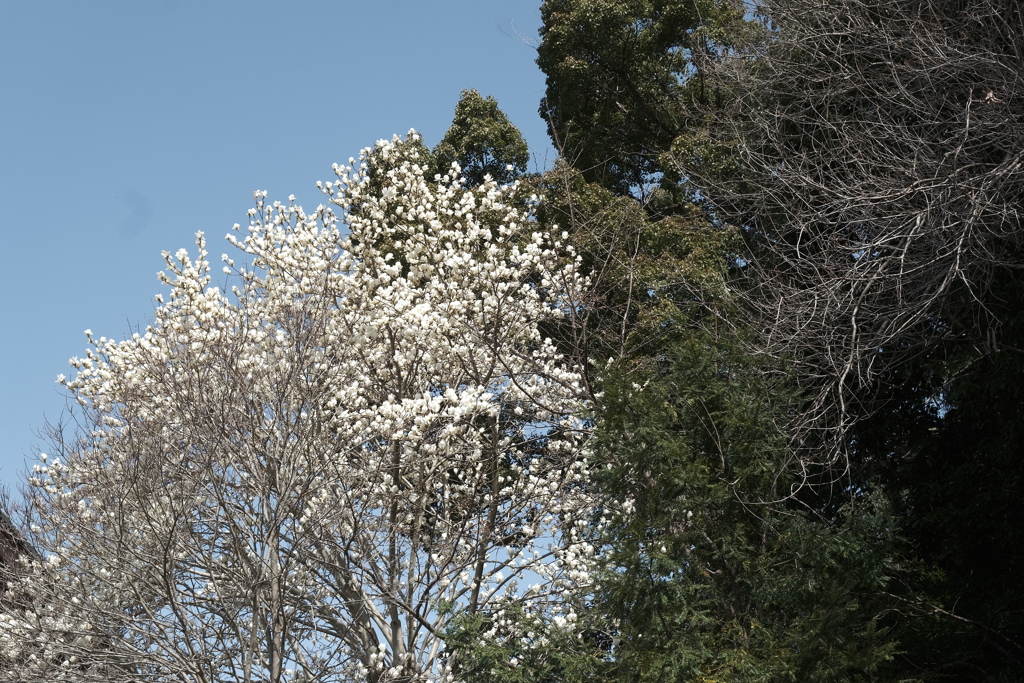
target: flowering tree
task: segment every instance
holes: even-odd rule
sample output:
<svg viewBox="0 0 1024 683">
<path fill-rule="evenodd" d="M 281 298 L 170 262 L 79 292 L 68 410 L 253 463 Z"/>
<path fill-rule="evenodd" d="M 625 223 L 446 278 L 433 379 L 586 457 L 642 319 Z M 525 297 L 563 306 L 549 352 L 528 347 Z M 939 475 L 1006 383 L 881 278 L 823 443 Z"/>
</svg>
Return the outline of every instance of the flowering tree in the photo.
<svg viewBox="0 0 1024 683">
<path fill-rule="evenodd" d="M 251 267 L 223 258 L 234 285 L 226 291 L 214 286 L 202 233 L 198 233 L 198 257 L 165 254 L 171 291 L 146 333 L 118 342 L 89 336 L 92 347 L 66 385 L 91 418 L 88 430 L 54 440 L 59 451 L 43 459 L 31 481 L 35 540 L 48 560 L 33 574 L 34 608 L 6 616 L 0 634 L 14 667 L 1 674 L 13 678 L 214 681 L 415 681 L 450 678 L 453 653 L 444 649 L 443 633 L 453 613 L 501 609 L 506 605 L 572 621 L 559 597 L 566 588 L 586 582 L 591 548 L 580 536 L 591 510 L 581 411 L 584 407 L 578 371 L 540 332 L 541 326 L 573 314 L 583 285 L 572 251 L 506 202 L 508 189 L 489 181 L 467 191 L 455 165 L 449 176 L 426 179 L 413 146 L 396 138 L 363 153 L 359 167 L 335 166 L 337 180 L 320 185 L 332 205 L 308 214 L 293 203 L 268 205 L 260 192 L 246 233 L 227 236 Z"/>
</svg>

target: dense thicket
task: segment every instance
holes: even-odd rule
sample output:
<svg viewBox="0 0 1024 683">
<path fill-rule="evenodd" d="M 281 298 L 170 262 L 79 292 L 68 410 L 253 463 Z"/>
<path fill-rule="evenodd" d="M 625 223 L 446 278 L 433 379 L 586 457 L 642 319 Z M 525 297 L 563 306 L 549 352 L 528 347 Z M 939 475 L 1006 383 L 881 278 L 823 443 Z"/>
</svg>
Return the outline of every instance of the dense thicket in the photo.
<svg viewBox="0 0 1024 683">
<path fill-rule="evenodd" d="M 781 0 L 760 5 L 763 32 L 736 14 L 738 7 L 697 2 L 546 2 L 539 62 L 549 78 L 542 114 L 565 157 L 558 220 L 574 226 L 575 241 L 600 275 L 595 317 L 618 346 L 599 348 L 618 360 L 593 380 L 604 390 L 596 457 L 613 467 L 608 489 L 637 497 L 637 514 L 615 526 L 594 610 L 614 617 L 615 646 L 606 654 L 620 680 L 1010 680 L 1024 673 L 1019 529 L 1024 528 L 1021 455 L 1021 290 L 1020 166 L 1024 159 L 1024 26 L 1017 3 L 843 0 L 828 3 Z M 718 246 L 706 270 L 680 267 L 693 243 Z M 618 240 L 595 238 L 594 226 L 607 216 L 620 228 Z M 684 215 L 689 237 L 656 238 Z M 583 209 L 604 191 L 605 213 Z M 713 273 L 727 274 L 718 288 L 708 285 Z M 784 601 L 764 590 L 786 586 Z"/>
<path fill-rule="evenodd" d="M 741 226 L 751 251 L 747 294 L 766 352 L 791 359 L 806 402 L 791 428 L 791 443 L 812 484 L 828 482 L 848 498 L 870 490 L 890 501 L 895 541 L 888 551 L 893 568 L 886 619 L 898 651 L 885 676 L 998 681 L 1024 673 L 1024 598 L 1014 577 L 1022 562 L 1017 536 L 1024 520 L 1020 496 L 1021 319 L 1016 304 L 1021 295 L 1024 134 L 1024 32 L 1020 4 L 977 0 L 881 2 L 850 0 L 826 3 L 784 0 L 763 7 L 778 32 L 757 59 L 721 63 L 715 77 L 736 96 L 709 127 L 717 147 L 731 147 L 732 169 L 704 174 L 702 160 L 682 152 L 677 158 L 714 200 L 717 214 Z"/>
</svg>

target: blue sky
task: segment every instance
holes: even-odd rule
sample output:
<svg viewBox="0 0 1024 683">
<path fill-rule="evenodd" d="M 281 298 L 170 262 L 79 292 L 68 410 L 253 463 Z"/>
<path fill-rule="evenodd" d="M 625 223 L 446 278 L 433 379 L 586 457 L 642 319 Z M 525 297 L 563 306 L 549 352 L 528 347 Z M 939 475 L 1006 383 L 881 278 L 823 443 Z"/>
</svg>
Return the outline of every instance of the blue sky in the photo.
<svg viewBox="0 0 1024 683">
<path fill-rule="evenodd" d="M 0 10 L 5 35 L 0 44 L 0 186 L 3 265 L 0 269 L 0 320 L 2 324 L 0 484 L 16 489 L 24 469 L 44 442 L 35 432 L 62 416 L 65 399 L 54 379 L 59 372 L 72 375 L 66 359 L 85 353 L 84 329 L 116 339 L 146 326 L 159 285 L 155 275 L 163 266 L 161 251 L 194 250 L 194 232 L 205 231 L 213 257 L 230 248 L 220 239 L 236 221 L 244 224 L 254 189 L 268 190 L 270 199 L 286 200 L 290 193 L 310 208 L 322 201 L 314 182 L 331 179 L 331 163 L 344 161 L 375 141 L 416 127 L 431 146 L 444 135 L 463 87 L 493 96 L 529 142 L 538 169 L 554 158 L 537 111 L 545 80 L 534 63 L 540 0 L 268 2 L 163 2 L 8 2 Z"/>
</svg>

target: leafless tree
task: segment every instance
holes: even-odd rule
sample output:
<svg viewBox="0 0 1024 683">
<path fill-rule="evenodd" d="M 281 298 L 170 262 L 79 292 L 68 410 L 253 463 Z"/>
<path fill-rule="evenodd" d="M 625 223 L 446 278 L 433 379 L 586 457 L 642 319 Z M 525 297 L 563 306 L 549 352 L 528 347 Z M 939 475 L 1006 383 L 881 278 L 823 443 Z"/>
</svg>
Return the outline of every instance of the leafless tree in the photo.
<svg viewBox="0 0 1024 683">
<path fill-rule="evenodd" d="M 1024 6 L 1014 0 L 769 0 L 757 8 L 771 30 L 768 44 L 726 56 L 706 69 L 727 96 L 722 107 L 708 113 L 715 122 L 707 139 L 676 157 L 681 170 L 699 183 L 720 218 L 741 228 L 748 243 L 749 300 L 765 350 L 795 360 L 809 400 L 796 426 L 794 444 L 801 463 L 831 479 L 847 463 L 849 427 L 878 407 L 878 378 L 938 343 L 972 345 L 982 354 L 1000 349 L 1001 315 L 988 296 L 997 273 L 1024 265 Z M 733 148 L 732 163 L 710 167 L 700 150 Z"/>
</svg>

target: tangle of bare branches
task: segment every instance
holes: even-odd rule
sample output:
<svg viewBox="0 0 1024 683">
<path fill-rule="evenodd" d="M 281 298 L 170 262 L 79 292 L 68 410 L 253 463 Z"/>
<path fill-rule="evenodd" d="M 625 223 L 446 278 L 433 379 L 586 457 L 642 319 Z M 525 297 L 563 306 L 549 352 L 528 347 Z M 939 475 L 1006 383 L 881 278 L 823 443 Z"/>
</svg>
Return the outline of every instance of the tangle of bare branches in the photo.
<svg viewBox="0 0 1024 683">
<path fill-rule="evenodd" d="M 759 8 L 772 32 L 770 44 L 723 61 L 714 68 L 722 88 L 734 94 L 730 105 L 715 112 L 714 144 L 733 146 L 735 163 L 728 172 L 710 171 L 697 155 L 679 155 L 680 168 L 705 187 L 720 216 L 742 228 L 751 251 L 749 299 L 769 352 L 796 359 L 809 401 L 795 429 L 795 444 L 804 464 L 840 472 L 849 455 L 848 428 L 879 407 L 878 377 L 937 344 L 968 344 L 984 354 L 998 349 L 1001 318 L 989 295 L 998 273 L 1024 266 L 1024 8 L 1014 0 L 770 0 Z"/>
</svg>

